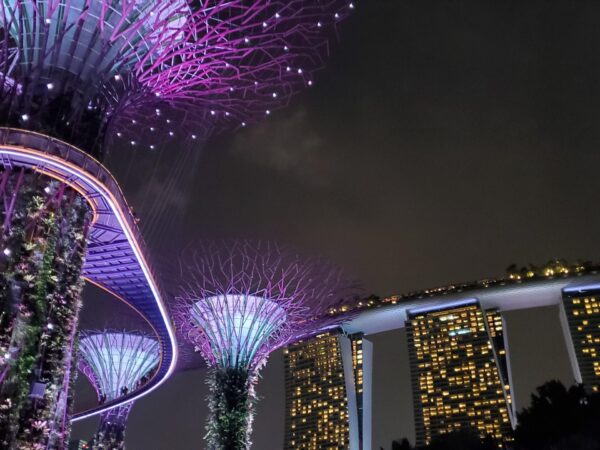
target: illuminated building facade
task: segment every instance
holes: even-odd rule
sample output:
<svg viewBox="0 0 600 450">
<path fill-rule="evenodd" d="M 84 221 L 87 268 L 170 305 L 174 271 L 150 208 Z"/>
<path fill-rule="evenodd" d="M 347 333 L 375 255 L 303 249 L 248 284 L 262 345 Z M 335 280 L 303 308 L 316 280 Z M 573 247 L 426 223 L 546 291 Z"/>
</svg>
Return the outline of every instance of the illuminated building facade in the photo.
<svg viewBox="0 0 600 450">
<path fill-rule="evenodd" d="M 583 384 L 587 391 L 594 393 L 599 392 L 600 387 L 600 290 L 597 285 L 596 288 L 591 290 L 565 289 L 563 293 L 563 300 L 560 315 L 572 366 L 576 381 Z"/>
<path fill-rule="evenodd" d="M 372 391 L 371 387 L 372 381 L 372 357 L 373 345 L 360 334 L 357 334 L 350 337 L 354 378 L 353 378 L 356 395 L 358 429 L 360 449 L 370 448 L 371 434 L 372 413 L 371 409 L 372 401 Z"/>
<path fill-rule="evenodd" d="M 372 344 L 360 335 L 347 336 L 335 333 L 326 333 L 287 347 L 284 353 L 286 400 L 284 450 L 350 449 L 354 450 L 371 448 L 371 396 Z"/>
<path fill-rule="evenodd" d="M 417 446 L 427 445 L 438 435 L 465 429 L 476 430 L 482 437 L 491 436 L 500 444 L 508 438 L 511 426 L 509 409 L 502 379 L 486 322 L 485 314 L 476 300 L 467 300 L 434 307 L 409 310 L 406 326 L 408 339 L 415 417 Z"/>
</svg>

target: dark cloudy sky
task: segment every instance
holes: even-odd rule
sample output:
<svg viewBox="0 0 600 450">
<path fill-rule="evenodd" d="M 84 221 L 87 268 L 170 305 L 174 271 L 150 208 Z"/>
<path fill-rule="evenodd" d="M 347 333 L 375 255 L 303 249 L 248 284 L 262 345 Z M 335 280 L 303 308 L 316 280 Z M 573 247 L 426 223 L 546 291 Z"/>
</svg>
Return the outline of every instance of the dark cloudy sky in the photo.
<svg viewBox="0 0 600 450">
<path fill-rule="evenodd" d="M 280 239 L 308 252 L 322 254 L 345 266 L 351 276 L 364 280 L 365 290 L 382 295 L 500 274 L 511 263 L 543 262 L 554 256 L 598 260 L 600 218 L 596 185 L 600 142 L 600 1 L 501 1 L 363 0 L 342 28 L 339 45 L 334 46 L 328 67 L 320 74 L 316 86 L 297 97 L 287 109 L 271 116 L 268 122 L 236 134 L 219 136 L 206 146 L 190 190 L 182 240 L 210 236 L 261 236 Z M 163 389 L 136 404 L 127 436 L 130 450 L 182 450 L 202 448 L 205 389 L 201 370 L 176 375 Z M 554 308 L 509 314 L 518 405 L 525 406 L 532 387 L 552 377 L 572 382 Z M 375 336 L 374 448 L 389 447 L 392 439 L 413 434 L 405 339 L 398 331 Z M 280 449 L 283 430 L 283 379 L 281 354 L 274 354 L 258 391 L 263 396 L 254 433 L 255 449 Z M 75 430 L 82 434 L 94 428 L 90 424 Z"/>
</svg>

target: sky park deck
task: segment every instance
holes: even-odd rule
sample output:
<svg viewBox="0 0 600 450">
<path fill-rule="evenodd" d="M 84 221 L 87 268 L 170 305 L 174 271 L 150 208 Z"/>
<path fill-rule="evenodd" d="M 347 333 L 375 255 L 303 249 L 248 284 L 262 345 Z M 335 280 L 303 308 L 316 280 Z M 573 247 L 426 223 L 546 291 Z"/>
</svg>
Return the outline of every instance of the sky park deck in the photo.
<svg viewBox="0 0 600 450">
<path fill-rule="evenodd" d="M 563 292 L 583 292 L 600 290 L 600 273 L 594 271 L 562 276 L 555 276 L 515 282 L 507 282 L 503 281 L 490 284 L 482 283 L 478 286 L 448 290 L 432 290 L 405 297 L 395 296 L 387 298 L 370 305 L 366 304 L 359 311 L 349 312 L 353 317 L 343 325 L 343 329 L 350 334 L 355 333 L 373 334 L 403 328 L 409 311 L 416 312 L 420 309 L 433 309 L 447 307 L 451 307 L 453 303 L 460 303 L 473 299 L 478 301 L 483 309 L 498 309 L 500 312 L 548 306 L 558 306 L 562 303 Z"/>
</svg>

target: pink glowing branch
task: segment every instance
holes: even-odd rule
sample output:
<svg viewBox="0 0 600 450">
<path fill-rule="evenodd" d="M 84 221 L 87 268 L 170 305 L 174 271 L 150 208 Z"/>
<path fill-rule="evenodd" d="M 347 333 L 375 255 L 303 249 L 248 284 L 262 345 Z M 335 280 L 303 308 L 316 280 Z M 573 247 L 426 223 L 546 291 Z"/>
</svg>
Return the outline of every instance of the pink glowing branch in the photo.
<svg viewBox="0 0 600 450">
<path fill-rule="evenodd" d="M 74 89 L 82 95 L 77 107 L 99 111 L 99 117 L 117 117 L 117 112 L 159 102 L 165 111 L 175 102 L 186 102 L 188 109 L 214 112 L 209 123 L 216 128 L 241 126 L 264 117 L 271 111 L 287 103 L 290 97 L 300 89 L 312 85 L 315 72 L 322 67 L 328 52 L 330 37 L 336 34 L 337 25 L 354 9 L 354 4 L 346 0 L 296 0 L 282 1 L 260 0 L 93 0 L 45 0 L 0 2 L 0 71 L 3 80 L 11 80 L 13 86 L 3 81 L 3 89 L 11 92 L 0 92 L 0 106 L 25 108 L 16 99 L 15 86 L 20 86 L 25 94 L 44 92 L 43 86 L 56 84 L 55 92 L 46 92 L 49 103 L 64 90 Z M 68 119 L 74 124 L 80 111 Z"/>
<path fill-rule="evenodd" d="M 319 259 L 305 259 L 273 243 L 255 243 L 247 241 L 220 241 L 200 244 L 183 259 L 182 266 L 183 293 L 178 298 L 174 309 L 176 318 L 184 335 L 202 354 L 210 366 L 240 366 L 255 368 L 263 364 L 270 352 L 301 336 L 338 324 L 328 313 L 329 308 L 344 302 L 353 287 L 343 279 L 341 270 Z"/>
</svg>

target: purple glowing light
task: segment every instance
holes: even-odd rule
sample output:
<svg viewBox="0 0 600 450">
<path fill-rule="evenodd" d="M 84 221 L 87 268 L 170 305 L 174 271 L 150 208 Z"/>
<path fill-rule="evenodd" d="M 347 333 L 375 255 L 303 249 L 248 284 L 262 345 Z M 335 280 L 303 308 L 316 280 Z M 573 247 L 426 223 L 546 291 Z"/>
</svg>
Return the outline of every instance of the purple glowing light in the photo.
<svg viewBox="0 0 600 450">
<path fill-rule="evenodd" d="M 221 349 L 213 353 L 221 366 L 234 366 L 252 361 L 261 347 L 268 344 L 274 334 L 284 325 L 286 318 L 286 310 L 275 302 L 264 298 L 247 295 L 220 295 L 199 300 L 192 305 L 190 309 L 191 318 L 197 327 L 203 330 L 206 340 L 210 342 L 211 349 Z"/>
<path fill-rule="evenodd" d="M 175 309 L 176 318 L 186 338 L 198 348 L 210 366 L 223 367 L 246 367 L 252 370 L 262 366 L 271 352 L 306 334 L 310 334 L 338 322 L 326 313 L 330 307 L 341 303 L 347 293 L 348 284 L 344 281 L 340 270 L 319 259 L 304 259 L 295 254 L 272 243 L 254 243 L 246 241 L 224 241 L 201 244 L 198 249 L 183 262 L 184 282 L 188 287 L 178 299 Z"/>
<path fill-rule="evenodd" d="M 160 356 L 159 344 L 156 339 L 136 333 L 114 332 L 105 332 L 84 333 L 80 341 L 80 369 L 95 387 L 99 398 L 104 397 L 104 401 L 110 401 L 136 389 L 140 381 L 146 376 L 158 365 Z"/>
<path fill-rule="evenodd" d="M 129 396 L 128 401 L 143 397 L 160 387 L 175 371 L 177 356 L 177 348 L 174 331 L 161 294 L 151 270 L 140 246 L 140 237 L 136 229 L 132 227 L 132 219 L 115 182 L 101 167 L 95 167 L 90 158 L 65 144 L 27 132 L 4 129 L 0 129 L 0 140 L 13 142 L 27 149 L 26 153 L 0 145 L 0 155 L 8 166 L 34 168 L 41 166 L 51 170 L 62 180 L 75 180 L 86 198 L 91 199 L 95 209 L 101 212 L 91 230 L 92 242 L 97 249 L 97 253 L 88 249 L 87 260 L 84 268 L 87 279 L 125 299 L 138 309 L 148 312 L 147 317 L 159 334 L 163 347 L 157 376 L 146 385 L 142 386 Z M 76 415 L 71 421 L 82 420 L 119 405 L 119 400 Z M 118 241 L 122 243 L 118 248 L 114 248 L 114 234 L 106 240 L 105 228 L 108 223 L 114 231 L 119 230 Z M 102 268 L 106 262 L 114 269 L 119 269 L 108 276 Z M 87 170 L 79 168 L 71 162 L 83 161 Z M 143 280 L 132 289 L 131 278 Z M 97 266 L 99 258 L 102 258 L 103 265 Z M 104 251 L 107 245 L 110 249 L 109 253 Z M 123 260 L 123 254 L 130 255 Z"/>
</svg>

